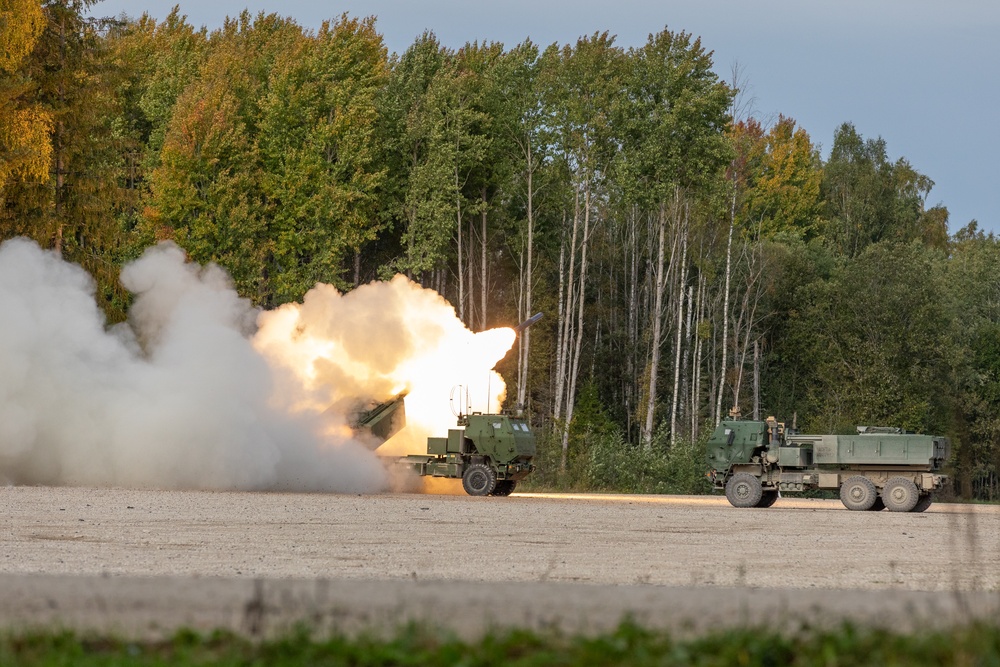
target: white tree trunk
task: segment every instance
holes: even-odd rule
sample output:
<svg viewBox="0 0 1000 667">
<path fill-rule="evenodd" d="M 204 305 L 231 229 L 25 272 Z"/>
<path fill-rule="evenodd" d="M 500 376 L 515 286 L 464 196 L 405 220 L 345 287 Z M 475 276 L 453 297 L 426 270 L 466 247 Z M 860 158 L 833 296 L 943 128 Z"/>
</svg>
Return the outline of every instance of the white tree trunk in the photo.
<svg viewBox="0 0 1000 667">
<path fill-rule="evenodd" d="M 666 219 L 665 204 L 661 202 L 659 213 L 658 247 L 654 288 L 655 295 L 652 316 L 652 337 L 649 366 L 648 385 L 648 394 L 646 398 L 645 417 L 641 434 L 641 441 L 644 447 L 651 446 L 653 429 L 655 422 L 655 410 L 662 339 L 662 326 L 664 302 L 664 294 L 666 281 L 664 274 L 665 269 Z"/>
<path fill-rule="evenodd" d="M 569 381 L 569 390 L 567 394 L 565 427 L 564 427 L 562 447 L 563 459 L 567 459 L 569 428 L 573 415 L 578 374 L 582 348 L 584 330 L 583 323 L 585 290 L 587 274 L 587 254 L 590 230 L 590 187 L 588 181 L 585 191 L 584 220 L 584 227 L 581 246 L 581 255 L 579 285 L 576 298 L 578 310 L 577 322 L 575 334 L 575 347 Z"/>
<path fill-rule="evenodd" d="M 745 289 L 741 301 L 739 313 L 734 324 L 734 364 L 736 368 L 736 381 L 733 390 L 734 395 L 733 408 L 739 408 L 739 399 L 742 392 L 742 383 L 750 345 L 756 340 L 755 333 L 757 321 L 757 311 L 763 288 L 762 274 L 763 266 L 759 253 L 761 247 L 744 244 L 742 255 L 746 258 L 747 270 Z"/>
<path fill-rule="evenodd" d="M 687 248 L 687 223 L 686 219 L 680 229 L 682 247 L 681 262 L 679 268 L 679 278 L 677 324 L 675 347 L 674 383 L 671 416 L 670 438 L 671 446 L 675 445 L 677 440 L 676 433 L 678 404 L 680 379 L 683 323 L 687 274 L 686 258 Z"/>
<path fill-rule="evenodd" d="M 466 310 L 467 320 L 466 324 L 471 330 L 474 325 L 475 319 L 475 310 L 476 300 L 474 296 L 473 282 L 474 271 L 473 267 L 475 254 L 474 247 L 475 229 L 473 220 L 470 216 L 468 223 L 469 224 L 467 249 L 468 255 L 466 259 L 467 279 L 466 278 L 467 289 L 465 290 L 467 302 Z"/>
<path fill-rule="evenodd" d="M 693 376 L 689 374 L 689 360 L 692 355 L 692 322 L 694 306 L 694 286 L 689 284 L 687 288 L 686 305 L 682 359 L 680 366 L 680 385 L 678 394 L 680 397 L 678 409 L 678 430 L 682 429 L 681 423 L 689 418 L 690 406 L 690 382 Z"/>
<path fill-rule="evenodd" d="M 691 442 L 696 442 L 699 436 L 701 400 L 702 366 L 704 342 L 700 334 L 700 325 L 704 318 L 704 308 L 706 285 L 706 276 L 702 273 L 699 277 L 699 287 L 697 295 L 697 300 L 694 330 L 695 336 L 695 350 L 693 356 L 691 406 L 691 421 L 690 438 Z"/>
<path fill-rule="evenodd" d="M 481 258 L 480 256 L 481 266 L 480 277 L 481 283 L 480 330 L 485 331 L 487 327 L 487 217 L 487 208 L 486 191 L 484 187 L 482 192 L 481 237 Z"/>
<path fill-rule="evenodd" d="M 519 312 L 522 321 L 532 316 L 533 256 L 533 170 L 530 143 L 528 147 L 527 198 L 527 260 L 522 283 L 522 292 L 524 296 L 524 310 Z M 526 407 L 527 381 L 527 375 L 530 346 L 531 327 L 521 332 L 519 340 L 517 399 L 518 410 L 523 411 Z"/>
<path fill-rule="evenodd" d="M 626 377 L 639 379 L 636 354 L 639 347 L 638 322 L 639 318 L 638 288 L 639 278 L 639 249 L 637 239 L 637 222 L 638 212 L 634 206 L 629 217 L 628 238 L 628 245 L 631 251 L 630 256 L 628 283 L 628 303 L 627 346 L 628 352 L 627 361 L 628 365 Z M 630 390 L 626 397 L 626 417 L 628 421 L 627 433 L 631 435 L 633 413 L 638 407 L 637 403 L 641 401 L 641 393 L 636 386 L 636 382 L 632 382 L 628 385 Z"/>
<path fill-rule="evenodd" d="M 753 379 L 754 399 L 753 420 L 760 421 L 760 384 L 759 379 L 760 365 L 759 342 L 755 340 L 753 344 L 754 354 Z"/>
<path fill-rule="evenodd" d="M 728 357 L 729 304 L 730 292 L 732 255 L 732 244 L 735 222 L 736 193 L 735 183 L 731 203 L 731 216 L 727 243 L 726 268 L 724 286 L 723 320 L 722 359 L 715 412 L 715 424 L 717 427 L 722 418 L 722 405 L 727 371 Z"/>
<path fill-rule="evenodd" d="M 560 297 L 561 301 L 560 314 L 560 329 L 557 353 L 557 367 L 556 390 L 554 413 L 554 419 L 558 422 L 564 413 L 565 397 L 567 390 L 567 378 L 569 366 L 569 354 L 572 329 L 572 314 L 575 302 L 575 271 L 576 245 L 579 228 L 578 196 L 574 207 L 573 224 L 571 237 L 568 248 L 568 267 L 565 283 L 561 280 Z M 563 250 L 565 243 L 561 249 L 561 267 Z"/>
<path fill-rule="evenodd" d="M 459 176 L 457 166 L 454 171 L 456 194 L 457 239 L 457 248 L 459 288 L 458 301 L 459 318 L 463 323 L 467 323 L 465 316 L 465 288 L 463 264 L 463 236 L 461 208 L 461 200 L 459 194 Z"/>
</svg>

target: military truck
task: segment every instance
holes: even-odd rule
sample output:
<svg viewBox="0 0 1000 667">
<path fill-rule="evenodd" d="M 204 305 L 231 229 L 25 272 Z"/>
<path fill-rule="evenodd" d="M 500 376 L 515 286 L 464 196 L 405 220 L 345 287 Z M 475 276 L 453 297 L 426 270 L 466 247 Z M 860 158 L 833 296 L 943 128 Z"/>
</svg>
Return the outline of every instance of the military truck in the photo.
<svg viewBox="0 0 1000 667">
<path fill-rule="evenodd" d="M 456 429 L 449 429 L 447 437 L 428 437 L 426 454 L 414 454 L 396 459 L 397 464 L 409 467 L 418 475 L 447 478 L 460 478 L 467 493 L 474 496 L 508 496 L 514 491 L 516 484 L 535 469 L 532 461 L 536 451 L 535 437 L 525 420 L 504 414 L 458 413 Z M 389 438 L 405 425 L 405 392 L 355 417 L 355 428 L 367 430 L 383 441 Z"/>
<path fill-rule="evenodd" d="M 533 458 L 536 452 L 535 438 L 526 421 L 509 415 L 472 413 L 458 416 L 456 429 L 449 429 L 447 437 L 428 437 L 427 454 L 408 455 L 397 462 L 412 468 L 418 475 L 449 478 L 461 478 L 464 490 L 471 496 L 508 496 L 514 491 L 516 484 L 534 470 Z"/>
<path fill-rule="evenodd" d="M 716 489 L 723 490 L 732 506 L 741 508 L 771 507 L 781 492 L 799 492 L 811 489 L 838 490 L 842 502 L 848 510 L 862 511 L 887 509 L 896 512 L 923 512 L 931 505 L 934 493 L 945 484 L 947 477 L 940 472 L 949 455 L 949 441 L 944 437 L 914 434 L 887 427 L 859 427 L 854 435 L 800 435 L 770 417 L 765 421 L 743 420 L 736 417 L 721 422 L 707 443 L 707 474 Z"/>
<path fill-rule="evenodd" d="M 464 491 L 473 496 L 509 496 L 519 482 L 534 470 L 533 459 L 536 453 L 535 436 L 524 419 L 504 414 L 467 413 L 463 407 L 454 412 L 455 389 L 452 395 L 453 413 L 457 416 L 456 429 L 449 429 L 447 437 L 428 437 L 426 454 L 415 454 L 397 459 L 396 463 L 410 468 L 420 476 L 462 479 Z M 405 392 L 355 416 L 354 428 L 372 433 L 382 443 L 405 425 Z M 541 319 L 542 313 L 537 314 L 513 328 L 518 335 Z M 469 405 L 467 397 L 461 405 Z"/>
</svg>

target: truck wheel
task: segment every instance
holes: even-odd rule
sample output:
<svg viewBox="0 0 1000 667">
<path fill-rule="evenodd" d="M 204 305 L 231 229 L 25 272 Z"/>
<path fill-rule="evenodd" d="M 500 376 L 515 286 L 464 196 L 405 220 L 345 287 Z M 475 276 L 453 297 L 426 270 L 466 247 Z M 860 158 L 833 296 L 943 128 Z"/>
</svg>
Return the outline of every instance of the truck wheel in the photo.
<svg viewBox="0 0 1000 667">
<path fill-rule="evenodd" d="M 470 465 L 466 468 L 462 478 L 463 482 L 463 487 L 467 493 L 472 496 L 486 496 L 493 492 L 497 483 L 496 475 L 492 468 L 482 463 L 476 463 Z"/>
<path fill-rule="evenodd" d="M 896 478 L 891 478 L 885 485 L 882 492 L 883 499 L 888 510 L 894 512 L 909 512 L 915 508 L 919 500 L 919 492 L 913 481 L 907 478 L 898 477 Z"/>
<path fill-rule="evenodd" d="M 915 513 L 925 512 L 931 505 L 933 501 L 933 496 L 931 493 L 927 493 L 920 496 L 920 497 L 917 503 L 911 511 Z"/>
<path fill-rule="evenodd" d="M 878 496 L 876 488 L 873 482 L 864 476 L 854 476 L 849 478 L 841 485 L 840 496 L 842 502 L 847 509 L 855 511 L 867 511 L 873 507 Z"/>
<path fill-rule="evenodd" d="M 514 490 L 516 486 L 516 481 L 510 480 L 498 480 L 494 489 L 491 495 L 496 496 L 509 496 Z"/>
<path fill-rule="evenodd" d="M 881 511 L 885 509 L 885 505 L 883 500 L 881 496 L 880 496 L 875 499 L 875 501 L 869 511 Z"/>
<path fill-rule="evenodd" d="M 752 474 L 741 472 L 733 475 L 727 483 L 725 491 L 727 499 L 733 507 L 744 508 L 756 507 L 761 500 L 763 492 L 760 480 Z"/>
<path fill-rule="evenodd" d="M 773 506 L 779 496 L 778 490 L 769 490 L 762 493 L 761 499 L 756 506 L 759 508 L 767 508 Z"/>
</svg>

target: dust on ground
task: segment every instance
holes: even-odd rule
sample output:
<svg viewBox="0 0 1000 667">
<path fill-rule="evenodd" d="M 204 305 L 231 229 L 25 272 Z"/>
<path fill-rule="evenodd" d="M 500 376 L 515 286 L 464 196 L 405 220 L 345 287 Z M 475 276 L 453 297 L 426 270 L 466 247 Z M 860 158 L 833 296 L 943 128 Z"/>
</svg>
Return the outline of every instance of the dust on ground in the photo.
<svg viewBox="0 0 1000 667">
<path fill-rule="evenodd" d="M 852 618 L 902 626 L 995 613 L 1000 604 L 1000 506 L 934 505 L 926 513 L 849 512 L 837 501 L 784 498 L 769 509 L 735 510 L 721 497 L 665 496 L 533 495 L 493 498 L 441 495 L 351 495 L 165 491 L 57 487 L 3 487 L 0 492 L 5 528 L 0 539 L 0 625 L 10 628 L 56 623 L 79 629 L 112 629 L 129 634 L 224 627 L 251 634 L 276 631 L 301 620 L 323 629 L 388 630 L 408 621 L 429 622 L 474 635 L 494 626 L 552 627 L 586 632 L 611 628 L 627 614 L 652 626 L 695 629 L 704 623 L 781 623 Z"/>
</svg>

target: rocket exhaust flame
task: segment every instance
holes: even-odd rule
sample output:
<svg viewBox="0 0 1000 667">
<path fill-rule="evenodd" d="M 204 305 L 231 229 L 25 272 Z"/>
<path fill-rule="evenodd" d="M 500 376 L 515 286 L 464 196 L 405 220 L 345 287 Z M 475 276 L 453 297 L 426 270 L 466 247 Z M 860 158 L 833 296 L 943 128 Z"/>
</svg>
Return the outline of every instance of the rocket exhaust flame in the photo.
<svg viewBox="0 0 1000 667">
<path fill-rule="evenodd" d="M 127 323 L 108 329 L 93 298 L 94 282 L 85 272 L 22 238 L 0 244 L 0 480 L 20 484 L 66 484 L 176 488 L 373 492 L 387 489 L 392 481 L 383 465 L 350 428 L 351 414 L 407 390 L 407 427 L 393 441 L 400 449 L 454 425 L 446 400 L 451 385 L 472 383 L 471 395 L 488 411 L 499 408 L 504 382 L 491 369 L 515 341 L 512 328 L 473 334 L 464 327 L 444 298 L 399 276 L 387 283 L 372 283 L 345 294 L 320 283 L 300 303 L 260 313 L 235 293 L 225 272 L 213 265 L 202 267 L 186 262 L 182 250 L 171 244 L 160 244 L 123 269 L 122 282 L 136 297 Z"/>
<path fill-rule="evenodd" d="M 290 304 L 260 315 L 254 345 L 269 362 L 281 382 L 275 398 L 289 411 L 321 412 L 329 409 L 334 418 L 351 415 L 406 391 L 406 425 L 378 450 L 380 454 L 396 455 L 426 451 L 426 438 L 455 426 L 447 399 L 453 385 L 467 385 L 476 410 L 498 411 L 505 392 L 505 383 L 492 368 L 511 347 L 516 336 L 511 328 L 501 328 L 472 334 L 455 315 L 454 309 L 443 297 L 399 275 L 388 282 L 371 283 L 342 295 L 330 286 L 319 285 L 307 294 L 302 304 Z"/>
</svg>

